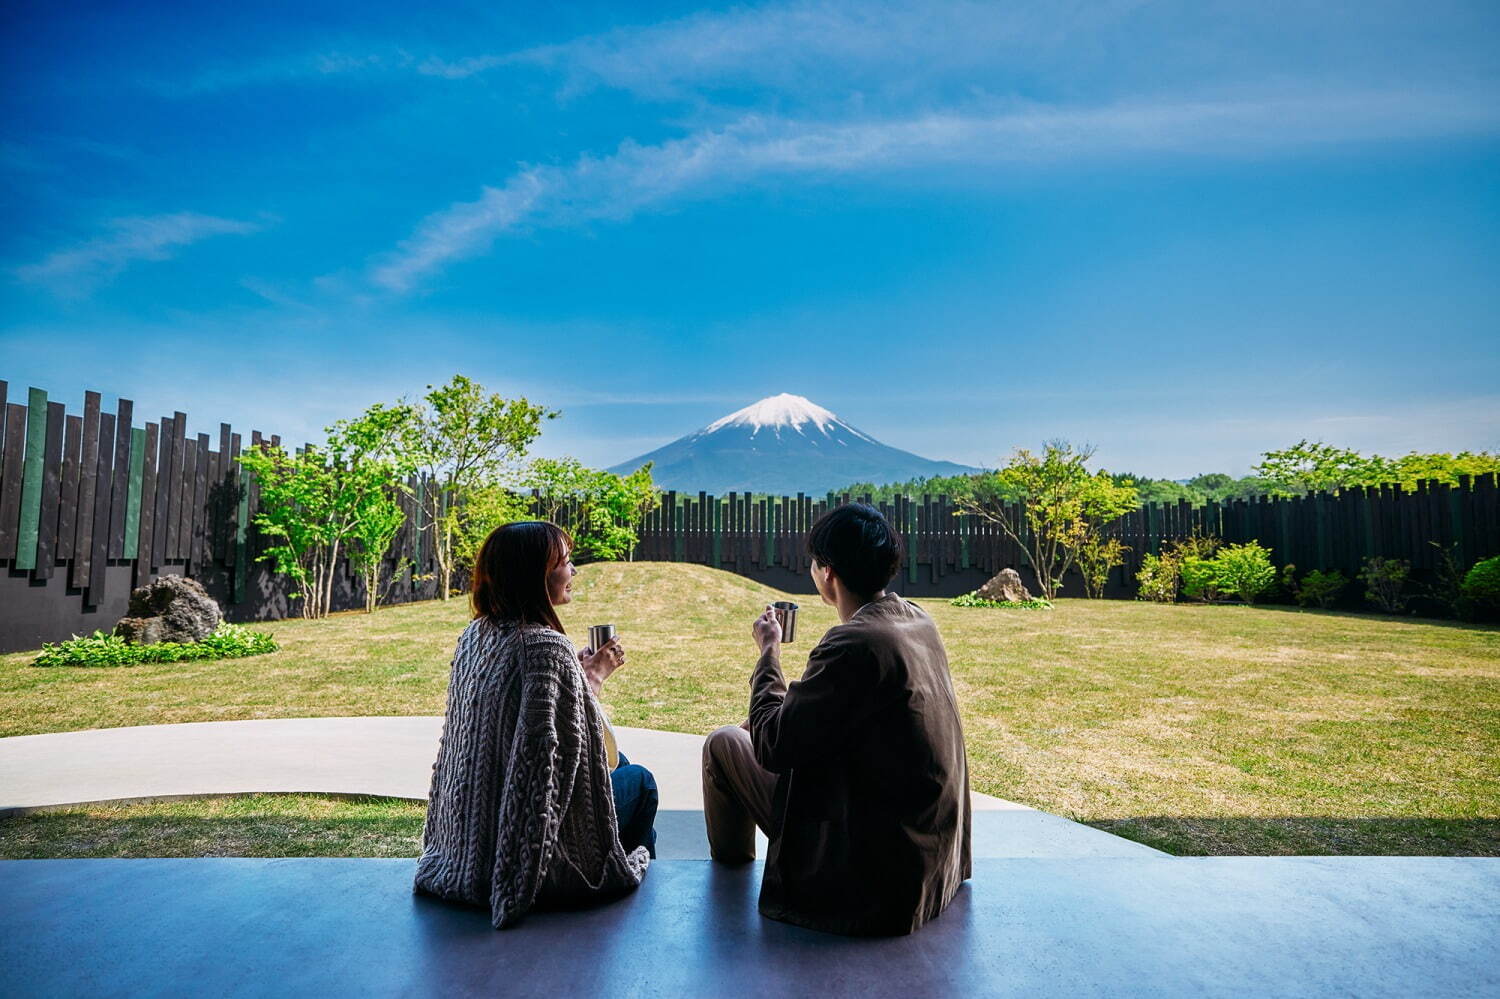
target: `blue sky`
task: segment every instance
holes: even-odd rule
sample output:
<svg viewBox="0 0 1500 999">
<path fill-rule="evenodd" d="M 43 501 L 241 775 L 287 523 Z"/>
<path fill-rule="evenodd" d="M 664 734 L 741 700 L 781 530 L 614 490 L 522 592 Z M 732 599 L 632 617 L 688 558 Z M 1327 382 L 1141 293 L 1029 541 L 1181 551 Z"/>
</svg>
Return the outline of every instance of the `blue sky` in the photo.
<svg viewBox="0 0 1500 999">
<path fill-rule="evenodd" d="M 7 5 L 0 62 L 0 377 L 75 401 L 86 387 L 131 398 L 150 416 L 182 408 L 211 433 L 219 420 L 312 440 L 326 422 L 463 372 L 492 388 L 563 409 L 538 448 L 604 466 L 645 451 L 768 394 L 801 393 L 883 440 L 928 456 L 984 465 L 1055 435 L 1096 444 L 1103 465 L 1161 476 L 1247 470 L 1261 451 L 1309 437 L 1382 453 L 1500 446 L 1500 7 L 1492 3 L 889 3 L 831 0 L 753 5 L 450 5 L 413 15 L 409 4 L 292 4 L 243 7 Z"/>
</svg>

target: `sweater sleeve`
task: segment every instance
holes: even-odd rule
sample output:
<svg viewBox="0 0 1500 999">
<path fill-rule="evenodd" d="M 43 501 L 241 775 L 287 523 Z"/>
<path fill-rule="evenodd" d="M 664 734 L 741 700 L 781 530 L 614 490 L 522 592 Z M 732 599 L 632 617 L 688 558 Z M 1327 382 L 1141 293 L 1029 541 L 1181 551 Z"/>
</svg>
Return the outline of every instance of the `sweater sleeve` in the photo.
<svg viewBox="0 0 1500 999">
<path fill-rule="evenodd" d="M 560 740 L 557 715 L 562 666 L 560 657 L 546 653 L 528 656 L 521 688 L 519 719 L 508 755 L 505 784 L 501 787 L 490 904 L 493 925 L 498 929 L 516 925 L 536 902 L 557 844 L 566 794 L 576 778 L 580 760 L 575 739 Z"/>
</svg>

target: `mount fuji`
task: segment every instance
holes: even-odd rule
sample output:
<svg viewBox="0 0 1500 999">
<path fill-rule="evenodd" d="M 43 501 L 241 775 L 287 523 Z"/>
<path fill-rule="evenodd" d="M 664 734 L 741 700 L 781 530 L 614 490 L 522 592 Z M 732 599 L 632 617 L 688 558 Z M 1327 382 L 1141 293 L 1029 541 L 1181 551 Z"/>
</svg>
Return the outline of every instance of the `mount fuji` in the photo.
<svg viewBox="0 0 1500 999">
<path fill-rule="evenodd" d="M 784 393 L 764 399 L 728 415 L 691 434 L 608 470 L 625 475 L 649 461 L 653 462 L 653 480 L 662 488 L 681 491 L 705 491 L 719 496 L 731 491 L 791 494 L 798 492 L 819 494 L 857 482 L 885 483 L 939 475 L 948 476 L 976 472 L 980 469 L 951 462 L 932 460 L 883 444 L 804 397 Z"/>
</svg>

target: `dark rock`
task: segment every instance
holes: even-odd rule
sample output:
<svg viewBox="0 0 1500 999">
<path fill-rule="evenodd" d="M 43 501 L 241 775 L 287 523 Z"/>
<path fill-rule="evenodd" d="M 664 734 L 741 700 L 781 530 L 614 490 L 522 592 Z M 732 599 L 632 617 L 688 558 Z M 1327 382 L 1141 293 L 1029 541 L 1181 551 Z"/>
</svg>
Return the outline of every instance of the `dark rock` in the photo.
<svg viewBox="0 0 1500 999">
<path fill-rule="evenodd" d="M 1018 573 L 1013 569 L 1007 568 L 1002 570 L 978 589 L 977 595 L 984 599 L 1015 602 L 1022 602 L 1034 599 L 1024 586 Z"/>
<path fill-rule="evenodd" d="M 166 641 L 187 643 L 201 640 L 213 632 L 223 618 L 218 605 L 197 581 L 180 576 L 164 575 L 146 586 L 132 590 L 128 615 L 116 625 L 114 633 L 133 643 L 150 644 Z"/>
</svg>

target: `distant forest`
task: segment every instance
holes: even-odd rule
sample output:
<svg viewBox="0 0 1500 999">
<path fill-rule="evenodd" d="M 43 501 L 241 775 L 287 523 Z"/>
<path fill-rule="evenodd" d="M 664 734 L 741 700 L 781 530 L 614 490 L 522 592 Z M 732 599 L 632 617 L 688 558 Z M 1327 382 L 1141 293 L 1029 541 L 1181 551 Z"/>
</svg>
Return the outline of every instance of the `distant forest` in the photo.
<svg viewBox="0 0 1500 999">
<path fill-rule="evenodd" d="M 1361 486 L 1395 485 L 1410 490 L 1421 480 L 1457 484 L 1460 477 L 1500 473 L 1500 456 L 1492 452 L 1425 453 L 1413 452 L 1397 457 L 1369 455 L 1331 445 L 1303 440 L 1285 449 L 1263 453 L 1251 475 L 1239 478 L 1219 472 L 1201 474 L 1184 481 L 1107 472 L 1116 485 L 1134 485 L 1142 504 L 1174 504 L 1185 501 L 1193 505 L 1253 498 L 1264 495 L 1289 496 Z M 868 496 L 880 503 L 901 495 L 954 495 L 970 476 L 934 477 L 885 484 L 853 483 L 836 492 L 853 496 Z"/>
</svg>

